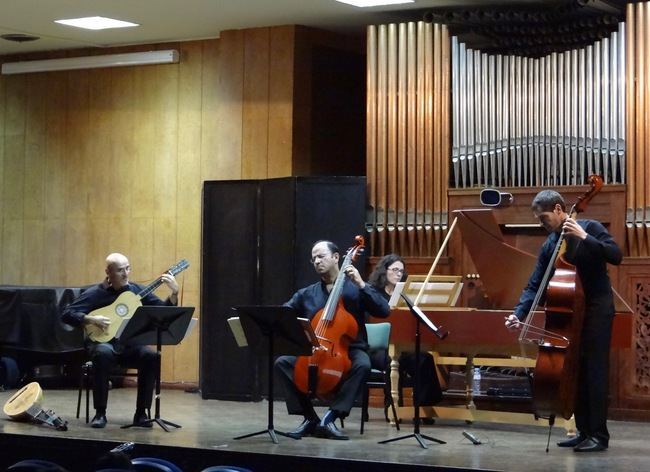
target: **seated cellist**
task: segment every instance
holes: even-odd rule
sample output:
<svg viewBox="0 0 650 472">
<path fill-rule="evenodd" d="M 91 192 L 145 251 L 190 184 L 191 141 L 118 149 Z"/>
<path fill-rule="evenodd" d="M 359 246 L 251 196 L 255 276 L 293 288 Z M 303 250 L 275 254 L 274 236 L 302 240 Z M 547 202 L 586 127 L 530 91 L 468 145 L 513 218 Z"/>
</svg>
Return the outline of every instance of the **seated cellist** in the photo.
<svg viewBox="0 0 650 472">
<path fill-rule="evenodd" d="M 342 379 L 334 392 L 327 411 L 321 420 L 316 413 L 308 395 L 297 388 L 294 379 L 294 368 L 297 358 L 293 356 L 280 356 L 275 363 L 275 370 L 284 388 L 288 413 L 292 415 L 304 415 L 304 421 L 296 430 L 289 433 L 292 437 L 314 436 L 342 440 L 349 439 L 335 425 L 334 421 L 338 418 L 345 418 L 349 413 L 358 394 L 370 371 L 370 361 L 367 351 L 365 320 L 367 314 L 383 318 L 389 316 L 389 308 L 387 302 L 375 288 L 365 283 L 357 269 L 351 264 L 343 269 L 345 276 L 341 299 L 347 312 L 353 316 L 358 326 L 358 335 L 349 346 L 349 356 L 352 363 L 350 370 Z M 331 241 L 319 241 L 313 245 L 311 252 L 311 262 L 316 272 L 320 277 L 320 281 L 298 290 L 286 304 L 296 309 L 300 315 L 312 319 L 326 304 L 333 286 L 339 275 L 339 248 Z"/>
</svg>

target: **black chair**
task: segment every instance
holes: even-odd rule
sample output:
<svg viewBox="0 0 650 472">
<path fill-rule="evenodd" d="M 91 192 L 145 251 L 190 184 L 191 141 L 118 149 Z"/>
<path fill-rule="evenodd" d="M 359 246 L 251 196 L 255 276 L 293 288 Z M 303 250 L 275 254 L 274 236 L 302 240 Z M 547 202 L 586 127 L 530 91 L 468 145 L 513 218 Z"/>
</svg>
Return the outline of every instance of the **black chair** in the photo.
<svg viewBox="0 0 650 472">
<path fill-rule="evenodd" d="M 85 422 L 89 424 L 89 407 L 90 389 L 93 381 L 94 367 L 92 361 L 88 360 L 81 367 L 80 377 L 78 389 L 78 397 L 76 414 L 76 418 L 80 418 L 80 412 L 82 393 L 85 389 Z M 112 378 L 124 378 L 133 377 L 137 378 L 137 372 L 130 372 L 121 366 L 117 366 L 112 369 L 110 376 Z M 148 415 L 150 416 L 150 411 L 147 411 Z"/>
<path fill-rule="evenodd" d="M 384 409 L 386 421 L 389 421 L 387 411 L 390 406 L 397 429 L 398 431 L 400 428 L 395 406 L 391 393 L 390 372 L 390 359 L 387 355 L 389 345 L 391 324 L 386 322 L 384 323 L 378 323 L 366 324 L 367 335 L 372 368 L 363 391 L 362 404 L 362 413 L 360 430 L 360 434 L 364 434 L 364 425 L 369 417 L 368 413 L 369 393 L 370 388 L 381 388 L 384 392 L 385 409 Z"/>
</svg>

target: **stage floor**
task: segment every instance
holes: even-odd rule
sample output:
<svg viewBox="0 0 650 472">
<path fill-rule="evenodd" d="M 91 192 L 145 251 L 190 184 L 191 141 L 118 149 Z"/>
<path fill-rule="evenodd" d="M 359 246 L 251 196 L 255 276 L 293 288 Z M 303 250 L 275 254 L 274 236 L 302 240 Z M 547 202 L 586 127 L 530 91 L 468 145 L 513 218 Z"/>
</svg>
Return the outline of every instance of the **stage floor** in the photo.
<svg viewBox="0 0 650 472">
<path fill-rule="evenodd" d="M 68 422 L 69 430 L 64 432 L 46 426 L 12 421 L 4 417 L 0 424 L 0 435 L 37 437 L 118 442 L 132 441 L 137 444 L 132 456 L 138 457 L 138 445 L 181 447 L 193 449 L 302 457 L 306 460 L 313 457 L 342 459 L 367 463 L 365 470 L 381 470 L 383 464 L 407 464 L 438 469 L 455 467 L 466 470 L 543 471 L 631 471 L 648 470 L 650 424 L 610 421 L 610 450 L 601 453 L 578 454 L 554 444 L 565 437 L 565 430 L 553 428 L 550 452 L 545 452 L 547 428 L 539 427 L 481 423 L 467 424 L 463 422 L 437 420 L 435 425 L 423 425 L 420 432 L 443 440 L 446 444 L 428 443 L 428 449 L 421 448 L 414 437 L 381 446 L 378 441 L 412 433 L 414 428 L 410 421 L 403 423 L 401 431 L 385 422 L 381 410 L 372 408 L 364 435 L 359 434 L 360 409 L 356 408 L 345 422 L 345 431 L 350 437 L 350 441 L 336 441 L 314 438 L 295 440 L 279 436 L 279 444 L 273 444 L 267 434 L 236 441 L 232 437 L 266 429 L 268 402 L 249 403 L 203 400 L 198 393 L 187 393 L 181 390 L 164 389 L 161 396 L 161 418 L 183 425 L 180 429 L 171 428 L 171 432 L 166 432 L 156 425 L 151 429 L 138 428 L 120 429 L 121 425 L 130 423 L 134 411 L 135 391 L 132 387 L 111 390 L 109 398 L 108 424 L 105 429 L 93 429 L 85 424 L 83 400 L 80 420 L 75 418 L 77 390 L 46 390 L 42 403 L 43 408 L 51 409 Z M 288 417 L 284 402 L 275 402 L 275 429 L 282 431 L 292 430 L 301 420 L 297 417 Z M 473 445 L 461 434 L 468 430 L 482 441 L 482 445 Z M 0 404 L 4 404 L 14 391 L 0 392 Z M 268 468 L 254 470 L 278 470 L 270 463 Z"/>
</svg>

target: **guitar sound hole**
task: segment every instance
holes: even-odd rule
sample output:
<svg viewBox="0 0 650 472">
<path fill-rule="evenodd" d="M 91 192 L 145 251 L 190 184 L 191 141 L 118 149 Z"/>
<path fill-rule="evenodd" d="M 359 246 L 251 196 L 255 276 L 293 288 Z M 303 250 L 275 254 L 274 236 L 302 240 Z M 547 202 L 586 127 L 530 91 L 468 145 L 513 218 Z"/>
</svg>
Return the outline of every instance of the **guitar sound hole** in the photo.
<svg viewBox="0 0 650 472">
<path fill-rule="evenodd" d="M 123 317 L 127 315 L 129 310 L 127 305 L 125 304 L 118 304 L 115 309 L 116 314 L 121 317 Z"/>
</svg>

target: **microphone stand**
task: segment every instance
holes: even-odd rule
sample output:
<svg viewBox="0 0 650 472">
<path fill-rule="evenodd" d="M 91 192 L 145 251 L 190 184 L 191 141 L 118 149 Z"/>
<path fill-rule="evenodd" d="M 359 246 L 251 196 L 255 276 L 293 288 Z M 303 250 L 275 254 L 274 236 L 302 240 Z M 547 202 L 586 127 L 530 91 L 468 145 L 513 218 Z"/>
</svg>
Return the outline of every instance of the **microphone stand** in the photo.
<svg viewBox="0 0 650 472">
<path fill-rule="evenodd" d="M 379 444 L 384 444 L 414 437 L 422 448 L 427 448 L 424 439 L 441 444 L 446 444 L 446 442 L 436 438 L 420 433 L 420 415 L 419 392 L 419 377 L 421 348 L 420 331 L 420 326 L 423 319 L 426 319 L 426 324 L 434 333 L 441 340 L 447 337 L 448 333 L 435 326 L 418 307 L 413 305 L 412 301 L 402 292 L 401 297 L 403 298 L 416 320 L 415 341 L 415 369 L 413 390 L 414 420 L 414 428 L 413 433 L 395 438 L 393 438 L 379 442 Z"/>
</svg>

